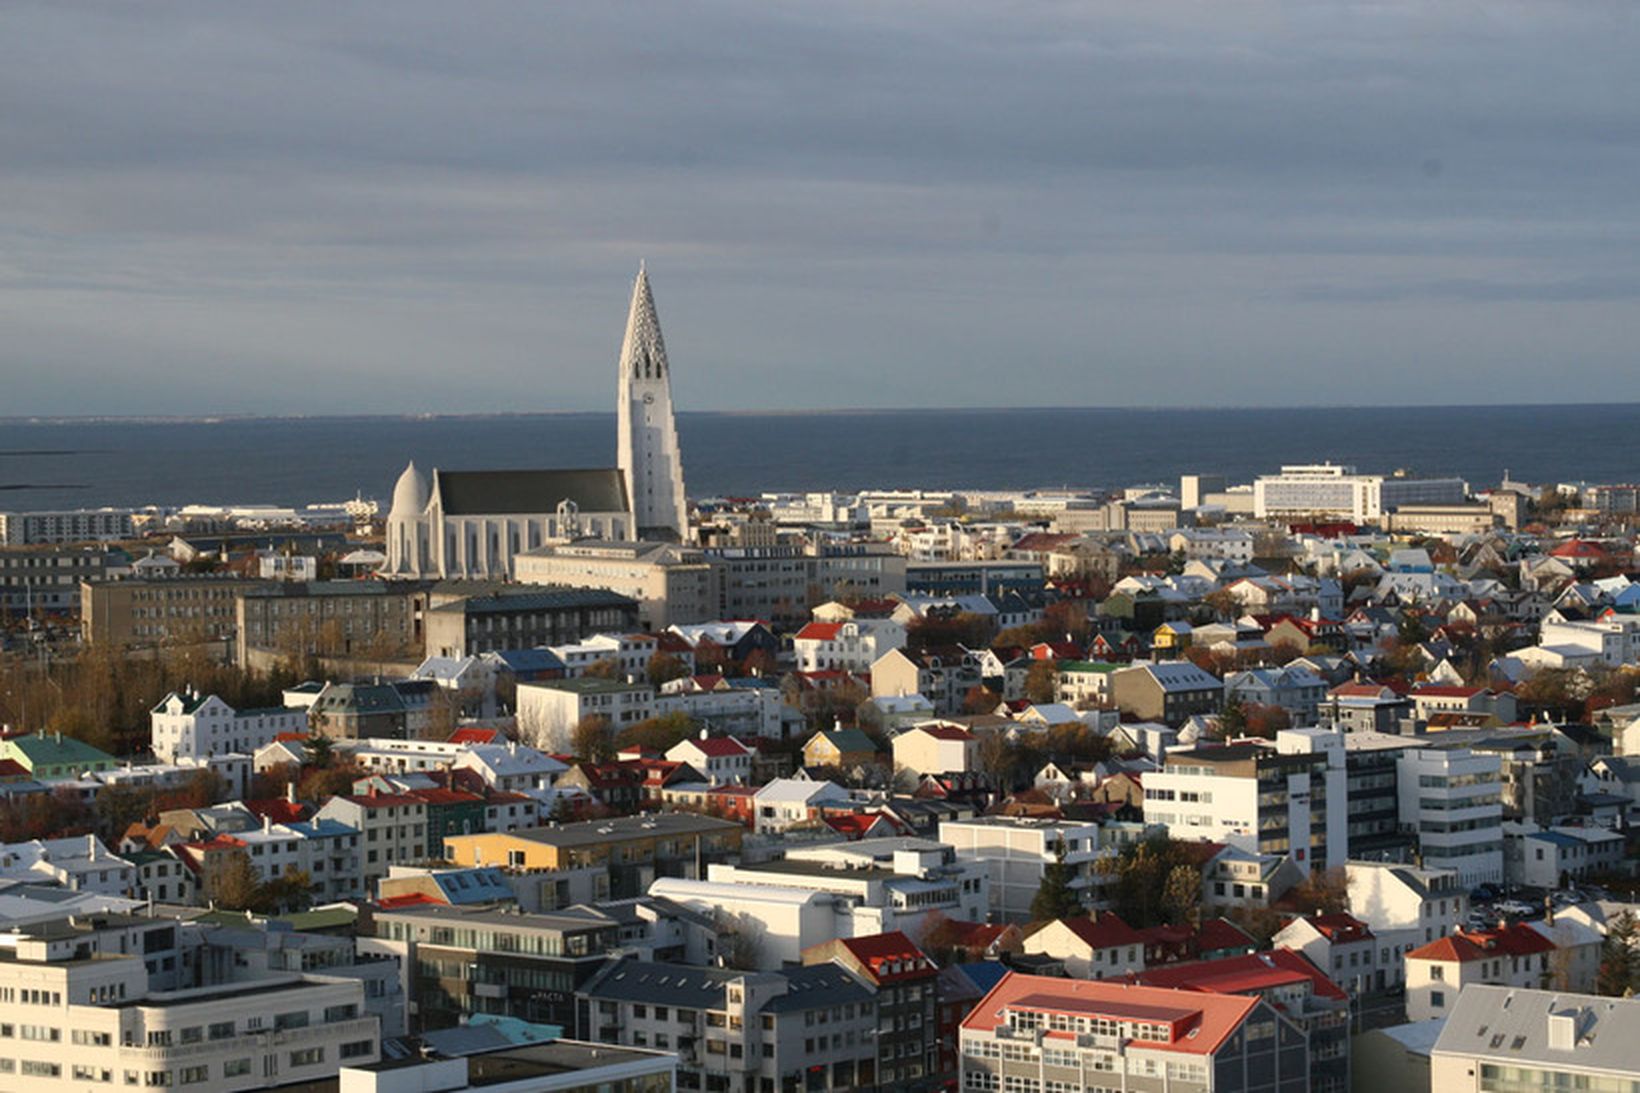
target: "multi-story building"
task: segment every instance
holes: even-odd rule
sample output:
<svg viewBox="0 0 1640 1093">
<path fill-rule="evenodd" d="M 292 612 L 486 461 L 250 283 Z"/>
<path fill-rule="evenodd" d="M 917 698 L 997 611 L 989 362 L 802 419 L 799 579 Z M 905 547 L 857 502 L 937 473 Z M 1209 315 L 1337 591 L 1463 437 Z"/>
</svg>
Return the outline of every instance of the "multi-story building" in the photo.
<svg viewBox="0 0 1640 1093">
<path fill-rule="evenodd" d="M 953 847 L 958 859 L 976 861 L 987 867 L 991 922 L 1023 922 L 1031 920 L 1030 907 L 1048 866 L 1061 858 L 1074 874 L 1070 884 L 1084 904 L 1091 907 L 1097 898 L 1099 878 L 1094 867 L 1101 854 L 1100 829 L 1097 824 L 997 816 L 988 816 L 944 822 L 939 825 L 939 841 Z"/>
<path fill-rule="evenodd" d="M 1300 1027 L 1258 995 L 1225 994 L 1008 973 L 960 1024 L 961 1090 L 1006 1093 L 1069 1093 L 1076 1090 L 1107 1089 L 1146 1093 L 1182 1090 L 1272 1092 L 1310 1089 L 1310 1039 Z"/>
<path fill-rule="evenodd" d="M 1462 994 L 1480 984 L 1524 988 L 1551 987 L 1557 970 L 1554 966 L 1555 943 L 1528 924 L 1518 923 L 1487 930 L 1459 930 L 1405 954 L 1407 1019 L 1417 1021 L 1442 1017 L 1452 1012 Z"/>
<path fill-rule="evenodd" d="M 489 1014 L 577 1029 L 574 993 L 601 968 L 608 952 L 620 944 L 620 921 L 586 907 L 543 914 L 491 907 L 424 904 L 378 910 L 373 917 L 373 940 L 360 949 L 396 956 L 406 972 L 414 1031 L 453 1027 L 475 1014 Z"/>
<path fill-rule="evenodd" d="M 892 697 L 919 694 L 927 698 L 938 714 L 958 714 L 969 691 L 982 682 L 982 672 L 977 656 L 965 650 L 957 649 L 916 653 L 903 648 L 888 650 L 870 666 L 871 689 L 874 697 Z"/>
<path fill-rule="evenodd" d="M 1640 1040 L 1640 1000 L 1500 986 L 1474 985 L 1453 999 L 1445 1023 L 1430 1053 L 1430 1087 L 1443 1093 L 1521 1093 L 1548 1089 L 1631 1090 L 1640 1084 L 1640 1063 L 1634 1048 Z"/>
<path fill-rule="evenodd" d="M 263 826 L 233 833 L 231 837 L 241 843 L 253 867 L 264 882 L 279 878 L 292 871 L 306 875 L 315 896 L 320 902 L 347 899 L 363 899 L 373 894 L 365 885 L 362 868 L 359 830 L 331 819 L 317 818 L 312 821 L 276 824 L 264 816 Z"/>
<path fill-rule="evenodd" d="M 836 965 L 796 968 L 786 972 L 759 972 L 658 963 L 629 958 L 612 960 L 577 992 L 579 1023 L 589 1037 L 603 1043 L 677 1052 L 680 1088 L 735 1093 L 759 1093 L 766 1090 L 877 1090 L 883 1088 L 876 1069 L 877 1002 L 870 986 Z"/>
<path fill-rule="evenodd" d="M 244 589 L 236 602 L 236 658 L 240 668 L 263 667 L 280 658 L 298 654 L 368 657 L 380 660 L 418 658 L 423 645 L 422 619 L 427 606 L 429 584 L 425 582 L 368 580 L 331 580 L 323 581 L 277 581 Z"/>
<path fill-rule="evenodd" d="M 1416 844 L 1416 835 L 1402 829 L 1399 822 L 1399 757 L 1405 750 L 1424 747 L 1424 741 L 1413 737 L 1360 729 L 1344 733 L 1348 817 L 1348 841 L 1350 857 L 1361 860 L 1408 861 Z"/>
<path fill-rule="evenodd" d="M 474 1033 L 460 1030 L 462 1055 L 444 1056 L 439 1036 L 422 1039 L 421 1046 L 427 1049 L 418 1055 L 365 1066 L 344 1066 L 340 1073 L 340 1087 L 351 1093 L 549 1093 L 669 1093 L 677 1087 L 677 1056 L 670 1051 L 643 1051 L 562 1038 L 518 1045 L 499 1031 L 492 1032 L 493 1045 L 474 1051 L 470 1046 Z"/>
<path fill-rule="evenodd" d="M 802 956 L 804 965 L 832 964 L 846 970 L 873 987 L 876 1003 L 875 1049 L 877 1080 L 879 1087 L 912 1091 L 940 1089 L 947 1076 L 939 1072 L 941 1031 L 936 1009 L 938 968 L 903 932 L 893 931 L 871 936 L 829 941 L 805 950 Z"/>
<path fill-rule="evenodd" d="M 608 878 L 607 897 L 620 899 L 643 895 L 654 880 L 663 876 L 702 878 L 707 866 L 738 854 L 745 828 L 730 821 L 684 813 L 668 813 L 597 820 L 510 831 L 446 837 L 446 859 L 457 865 L 494 865 L 516 872 L 574 873 L 591 869 Z"/>
<path fill-rule="evenodd" d="M 1306 958 L 1290 948 L 1278 947 L 1268 951 L 1193 962 L 1169 964 L 1148 969 L 1138 975 L 1138 982 L 1146 986 L 1260 998 L 1308 1034 L 1311 1063 L 1309 1089 L 1314 1093 L 1341 1093 L 1350 1088 L 1350 996 Z"/>
<path fill-rule="evenodd" d="M 0 545 L 25 545 L 123 540 L 134 537 L 133 512 L 127 509 L 94 509 L 24 512 L 0 512 Z"/>
<path fill-rule="evenodd" d="M 1379 941 L 1367 924 L 1347 913 L 1300 915 L 1290 920 L 1272 938 L 1272 945 L 1298 951 L 1357 999 L 1370 991 L 1385 989 L 1393 984 L 1396 970 L 1379 966 Z"/>
<path fill-rule="evenodd" d="M 1142 971 L 1145 966 L 1145 938 L 1114 913 L 1104 912 L 1047 922 L 1024 938 L 1022 950 L 1026 954 L 1050 957 L 1060 962 L 1066 974 L 1073 978 L 1086 979 L 1118 978 Z"/>
<path fill-rule="evenodd" d="M 546 588 L 531 586 L 506 586 L 483 594 L 464 596 L 430 606 L 425 615 L 425 654 L 454 658 L 503 650 L 536 648 L 576 643 L 596 633 L 633 631 L 639 627 L 639 603 L 630 597 L 602 589 Z"/>
<path fill-rule="evenodd" d="M 520 554 L 514 560 L 515 578 L 522 583 L 603 589 L 629 597 L 638 603 L 638 625 L 650 631 L 664 630 L 673 623 L 706 622 L 716 616 L 717 603 L 712 582 L 712 571 L 702 551 L 672 542 L 620 542 L 583 539 L 543 546 Z"/>
<path fill-rule="evenodd" d="M 1312 672 L 1302 666 L 1289 666 L 1284 668 L 1259 668 L 1228 674 L 1224 681 L 1225 701 L 1275 707 L 1287 710 L 1293 726 L 1307 726 L 1316 724 L 1319 708 L 1327 693 L 1326 684 Z"/>
<path fill-rule="evenodd" d="M 805 671 L 841 670 L 862 673 L 869 671 L 873 663 L 889 650 L 903 647 L 906 640 L 906 628 L 892 619 L 857 619 L 843 621 L 809 622 L 793 636 L 793 650 L 796 656 L 798 670 Z"/>
<path fill-rule="evenodd" d="M 172 692 L 150 711 L 152 749 L 156 758 L 164 762 L 176 762 L 181 758 L 197 760 L 228 753 L 252 754 L 282 733 L 307 732 L 308 726 L 307 711 L 299 708 L 279 707 L 236 710 L 215 695 L 202 695 L 188 687 L 181 692 Z"/>
<path fill-rule="evenodd" d="M 356 979 L 291 973 L 220 986 L 154 991 L 142 956 L 91 950 L 80 931 L 69 929 L 0 936 L 0 1025 L 16 1032 L 0 1046 L 0 1086 L 21 1093 L 90 1087 L 198 1088 L 225 1091 L 253 1090 L 332 1077 L 344 1062 L 375 1062 L 380 1052 L 379 1019 L 366 1012 L 363 983 Z"/>
<path fill-rule="evenodd" d="M 1462 885 L 1503 882 L 1503 854 L 1500 761 L 1496 755 L 1472 752 L 1464 747 L 1442 747 L 1433 742 L 1431 747 L 1403 751 L 1398 758 L 1400 824 L 1416 830 L 1423 862 L 1429 866 L 1455 870 Z"/>
<path fill-rule="evenodd" d="M 315 821 L 333 821 L 358 833 L 359 875 L 366 893 L 374 892 L 376 882 L 387 875 L 392 865 L 428 860 L 426 804 L 421 798 L 403 794 L 382 794 L 373 789 L 369 793 L 336 795 L 329 799 L 314 816 Z"/>
<path fill-rule="evenodd" d="M 1286 730 L 1279 734 L 1277 749 L 1262 742 L 1246 742 L 1168 752 L 1162 770 L 1144 776 L 1145 822 L 1164 825 L 1173 837 L 1188 840 L 1230 841 L 1261 853 L 1290 854 L 1305 871 L 1343 863 L 1347 855 L 1345 777 L 1342 735 L 1321 730 Z"/>
<path fill-rule="evenodd" d="M 879 598 L 906 591 L 906 558 L 877 544 L 847 544 L 815 543 L 800 546 L 780 545 L 712 548 L 705 552 L 717 598 L 715 617 L 726 619 L 766 619 L 781 625 L 801 625 L 813 604 L 846 597 Z"/>
<path fill-rule="evenodd" d="M 1345 864 L 1351 914 L 1367 924 L 1381 940 L 1379 966 L 1389 969 L 1396 980 L 1402 978 L 1401 958 L 1406 951 L 1447 935 L 1467 921 L 1469 889 L 1454 870 L 1425 868 L 1415 865 L 1351 860 Z"/>
<path fill-rule="evenodd" d="M 967 772 L 977 765 L 980 739 L 962 726 L 939 723 L 928 723 L 907 728 L 893 737 L 891 744 L 894 766 L 917 775 Z"/>
<path fill-rule="evenodd" d="M 122 551 L 93 547 L 0 547 L 0 612 L 45 611 L 76 614 L 80 606 L 81 582 L 102 580 L 108 571 L 128 564 Z"/>
<path fill-rule="evenodd" d="M 1459 478 L 1417 479 L 1405 476 L 1359 475 L 1352 466 L 1325 464 L 1282 465 L 1280 474 L 1258 476 L 1253 483 L 1254 517 L 1330 517 L 1363 523 L 1376 521 L 1402 504 L 1447 505 L 1464 502 L 1468 484 Z"/>
<path fill-rule="evenodd" d="M 1194 715 L 1217 713 L 1224 703 L 1224 684 L 1216 677 L 1188 661 L 1167 661 L 1132 666 L 1112 673 L 1110 679 L 1110 701 L 1133 720 L 1158 722 L 1176 728 Z"/>
<path fill-rule="evenodd" d="M 82 637 L 87 644 L 112 647 L 149 646 L 178 641 L 221 641 L 234 639 L 237 623 L 237 598 L 241 593 L 261 583 L 234 577 L 210 576 L 181 576 L 151 579 L 139 578 L 88 580 L 80 584 L 80 606 Z"/>
<path fill-rule="evenodd" d="M 1622 866 L 1626 844 L 1624 834 L 1599 827 L 1556 826 L 1548 828 L 1506 821 L 1503 825 L 1505 856 L 1505 883 L 1511 886 L 1550 890 L 1565 887 L 1589 877 L 1618 872 Z"/>
<path fill-rule="evenodd" d="M 584 719 L 596 716 L 605 719 L 613 732 L 655 716 L 656 690 L 646 682 L 627 682 L 618 679 L 584 676 L 579 678 L 520 684 L 516 687 L 519 737 L 550 752 L 572 751 L 571 731 Z"/>
</svg>

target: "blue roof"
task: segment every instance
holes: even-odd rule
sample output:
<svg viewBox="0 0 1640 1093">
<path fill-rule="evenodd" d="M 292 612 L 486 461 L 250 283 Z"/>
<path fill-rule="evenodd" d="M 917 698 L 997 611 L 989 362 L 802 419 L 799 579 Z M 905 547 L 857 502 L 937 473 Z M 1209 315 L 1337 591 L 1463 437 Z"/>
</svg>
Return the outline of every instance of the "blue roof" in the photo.
<svg viewBox="0 0 1640 1093">
<path fill-rule="evenodd" d="M 493 655 L 499 659 L 514 673 L 554 670 L 563 670 L 567 665 L 549 649 L 536 649 L 513 649 L 496 651 Z"/>
<path fill-rule="evenodd" d="M 308 837 L 336 837 L 359 834 L 359 830 L 351 826 L 332 819 L 326 818 L 288 824 L 289 828 Z"/>
<path fill-rule="evenodd" d="M 1530 833 L 1527 837 L 1548 841 L 1562 848 L 1576 848 L 1585 845 L 1580 839 L 1560 833 L 1548 831 Z"/>
<path fill-rule="evenodd" d="M 999 962 L 991 961 L 957 964 L 956 969 L 966 976 L 983 993 L 988 993 L 1011 970 Z"/>
<path fill-rule="evenodd" d="M 500 869 L 495 867 L 477 867 L 469 869 L 452 870 L 435 874 L 433 878 L 450 905 L 458 905 L 515 900 L 514 892 L 507 884 Z"/>
</svg>

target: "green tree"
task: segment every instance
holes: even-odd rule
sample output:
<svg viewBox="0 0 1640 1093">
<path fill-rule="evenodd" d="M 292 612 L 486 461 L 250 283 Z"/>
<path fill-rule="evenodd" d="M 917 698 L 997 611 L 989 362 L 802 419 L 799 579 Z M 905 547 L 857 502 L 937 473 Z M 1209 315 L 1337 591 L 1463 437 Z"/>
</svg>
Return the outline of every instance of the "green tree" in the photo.
<svg viewBox="0 0 1640 1093">
<path fill-rule="evenodd" d="M 682 711 L 675 711 L 641 721 L 620 730 L 616 735 L 616 743 L 619 748 L 637 748 L 662 754 L 682 741 L 695 735 L 699 730 L 698 724 Z"/>
<path fill-rule="evenodd" d="M 1634 989 L 1640 976 L 1640 967 L 1636 960 L 1636 942 L 1640 932 L 1634 917 L 1627 911 L 1616 916 L 1608 925 L 1607 934 L 1602 947 L 1596 982 L 1596 992 L 1601 995 L 1614 997 L 1625 996 Z"/>
<path fill-rule="evenodd" d="M 609 719 L 594 713 L 583 718 L 572 728 L 570 742 L 575 755 L 590 762 L 606 762 L 615 755 L 613 736 Z"/>
<path fill-rule="evenodd" d="M 304 746 L 304 766 L 322 770 L 330 768 L 334 760 L 333 744 L 329 737 L 320 731 L 314 731 L 309 734 Z"/>
<path fill-rule="evenodd" d="M 1065 846 L 1062 840 L 1057 847 L 1055 860 L 1044 867 L 1042 882 L 1030 905 L 1030 914 L 1033 921 L 1051 921 L 1075 916 L 1081 913 L 1082 908 L 1075 890 L 1071 887 L 1072 871 L 1065 859 Z"/>
<path fill-rule="evenodd" d="M 1170 923 L 1195 925 L 1199 923 L 1202 892 L 1202 877 L 1200 869 L 1190 864 L 1177 864 L 1168 871 L 1162 893 L 1161 908 L 1163 914 Z"/>
</svg>

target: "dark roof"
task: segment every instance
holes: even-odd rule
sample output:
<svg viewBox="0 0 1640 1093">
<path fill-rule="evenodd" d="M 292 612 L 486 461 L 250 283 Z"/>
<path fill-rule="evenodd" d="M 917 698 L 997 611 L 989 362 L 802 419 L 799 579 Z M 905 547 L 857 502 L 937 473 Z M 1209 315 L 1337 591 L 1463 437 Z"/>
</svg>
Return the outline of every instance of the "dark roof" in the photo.
<svg viewBox="0 0 1640 1093">
<path fill-rule="evenodd" d="M 784 973 L 789 986 L 788 993 L 773 998 L 762 1007 L 762 1012 L 775 1013 L 807 1010 L 853 1003 L 870 1002 L 874 993 L 846 970 L 834 964 L 820 964 L 790 969 Z"/>
<path fill-rule="evenodd" d="M 627 512 L 629 508 L 624 481 L 617 468 L 542 470 L 436 471 L 433 487 L 446 515 L 553 513 L 561 501 L 570 500 L 584 513 Z"/>
<path fill-rule="evenodd" d="M 533 588 L 519 586 L 520 590 L 472 597 L 439 606 L 433 611 L 468 614 L 503 614 L 511 612 L 531 612 L 547 610 L 608 607 L 637 609 L 637 601 L 618 593 L 602 589 L 542 586 Z"/>
</svg>

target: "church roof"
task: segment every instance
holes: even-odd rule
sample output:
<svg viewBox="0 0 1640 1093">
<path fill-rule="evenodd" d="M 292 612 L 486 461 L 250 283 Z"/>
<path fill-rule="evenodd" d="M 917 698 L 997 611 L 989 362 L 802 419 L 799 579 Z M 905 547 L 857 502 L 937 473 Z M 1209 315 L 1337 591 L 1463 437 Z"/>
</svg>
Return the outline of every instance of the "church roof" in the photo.
<svg viewBox="0 0 1640 1093">
<path fill-rule="evenodd" d="M 664 378 L 669 371 L 665 348 L 646 272 L 641 265 L 635 284 L 621 353 L 620 366 L 624 375 L 634 378 Z"/>
<path fill-rule="evenodd" d="M 434 490 L 446 515 L 541 514 L 554 513 L 561 501 L 572 501 L 583 514 L 629 512 L 626 489 L 620 470 L 613 468 L 589 469 L 536 470 L 435 471 Z"/>
</svg>

